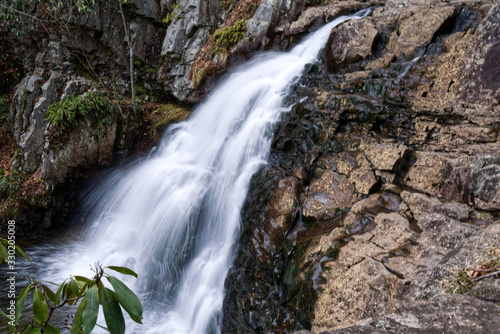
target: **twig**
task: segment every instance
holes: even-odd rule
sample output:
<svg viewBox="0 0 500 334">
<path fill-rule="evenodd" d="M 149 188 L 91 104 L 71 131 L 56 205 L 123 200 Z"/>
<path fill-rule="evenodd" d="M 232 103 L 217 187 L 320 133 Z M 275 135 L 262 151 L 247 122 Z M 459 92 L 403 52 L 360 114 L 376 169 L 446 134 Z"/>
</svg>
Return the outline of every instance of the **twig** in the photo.
<svg viewBox="0 0 500 334">
<path fill-rule="evenodd" d="M 500 274 L 500 270 L 486 275 L 481 276 L 470 281 L 473 282 L 486 278 L 498 275 Z"/>
<path fill-rule="evenodd" d="M 496 268 L 486 268 L 488 269 L 481 268 L 477 268 L 475 269 L 468 269 L 468 271 L 481 272 L 490 272 L 498 269 Z"/>
</svg>

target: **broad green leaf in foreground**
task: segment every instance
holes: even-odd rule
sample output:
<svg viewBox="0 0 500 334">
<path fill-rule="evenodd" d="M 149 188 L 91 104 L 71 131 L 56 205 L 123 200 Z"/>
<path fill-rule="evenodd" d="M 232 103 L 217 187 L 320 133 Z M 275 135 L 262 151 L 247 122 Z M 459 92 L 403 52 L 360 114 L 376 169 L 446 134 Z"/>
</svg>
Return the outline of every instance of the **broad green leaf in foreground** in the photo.
<svg viewBox="0 0 500 334">
<path fill-rule="evenodd" d="M 110 276 L 106 277 L 114 289 L 118 300 L 121 305 L 127 312 L 134 321 L 142 324 L 142 306 L 140 301 L 136 295 L 122 282 L 114 277 Z"/>
<path fill-rule="evenodd" d="M 125 334 L 125 323 L 122 311 L 115 293 L 111 289 L 104 288 L 102 292 L 102 299 L 103 311 L 106 323 L 108 329 L 111 334 Z"/>
</svg>

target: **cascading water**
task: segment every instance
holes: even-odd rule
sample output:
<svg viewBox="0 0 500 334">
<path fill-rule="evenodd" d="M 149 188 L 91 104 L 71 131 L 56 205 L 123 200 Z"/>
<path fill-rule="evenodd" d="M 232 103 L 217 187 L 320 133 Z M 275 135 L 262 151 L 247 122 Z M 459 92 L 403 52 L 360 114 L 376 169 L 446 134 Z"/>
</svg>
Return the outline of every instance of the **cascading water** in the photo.
<svg viewBox="0 0 500 334">
<path fill-rule="evenodd" d="M 366 10 L 353 15 L 338 18 L 313 34 L 288 53 L 269 53 L 257 57 L 228 76 L 188 120 L 171 127 L 154 153 L 148 160 L 129 171 L 116 172 L 100 189 L 106 189 L 105 194 L 93 195 L 89 202 L 95 212 L 88 218 L 93 223 L 85 229 L 81 240 L 72 245 L 69 253 L 78 254 L 78 259 L 61 251 L 44 258 L 45 274 L 60 281 L 70 274 L 89 274 L 81 269 L 99 260 L 102 265 L 121 265 L 129 267 L 139 273 L 139 280 L 129 282 L 140 294 L 145 305 L 145 324 L 127 328 L 131 333 L 193 333 L 220 332 L 225 276 L 233 261 L 234 249 L 240 226 L 240 210 L 247 194 L 251 176 L 266 162 L 272 139 L 272 127 L 283 112 L 282 103 L 288 87 L 302 72 L 306 64 L 314 61 L 333 27 L 349 19 L 363 17 L 369 14 Z M 58 262 L 59 258 L 69 258 L 69 263 Z"/>
</svg>

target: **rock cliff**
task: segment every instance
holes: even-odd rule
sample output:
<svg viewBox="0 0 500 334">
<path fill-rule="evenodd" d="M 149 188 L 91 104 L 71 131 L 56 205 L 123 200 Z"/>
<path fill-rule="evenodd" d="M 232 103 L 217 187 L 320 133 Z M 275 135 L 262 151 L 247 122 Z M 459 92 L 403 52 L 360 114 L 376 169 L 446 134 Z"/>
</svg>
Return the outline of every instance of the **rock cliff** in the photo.
<svg viewBox="0 0 500 334">
<path fill-rule="evenodd" d="M 10 171 L 1 175 L 3 215 L 23 215 L 27 225 L 49 226 L 58 207 L 68 207 L 67 190 L 102 167 L 121 161 L 128 152 L 151 147 L 169 121 L 186 118 L 186 109 L 159 105 L 173 102 L 187 105 L 198 102 L 212 89 L 217 78 L 261 50 L 288 50 L 314 29 L 339 16 L 372 6 L 372 13 L 362 20 L 346 22 L 333 30 L 319 62 L 308 65 L 302 78 L 291 88 L 287 103 L 291 109 L 276 126 L 270 162 L 254 177 L 242 216 L 242 236 L 235 263 L 226 281 L 224 333 L 279 333 L 309 330 L 319 333 L 470 333 L 497 333 L 499 314 L 499 277 L 493 274 L 500 269 L 500 57 L 500 4 L 492 0 L 369 0 L 310 0 L 230 0 L 130 1 L 121 13 L 117 1 L 104 0 L 94 5 L 92 14 L 79 15 L 65 27 L 30 21 L 23 37 L 15 37 L 5 21 L 0 27 L 2 50 L 8 49 L 20 74 L 13 92 L 10 117 L 0 114 L 3 125 L 0 129 L 0 169 Z M 93 90 L 107 93 L 110 102 L 124 106 L 103 122 L 96 116 L 82 119 L 79 125 L 61 135 L 47 120 L 48 108 L 70 96 L 86 96 Z M 140 107 L 117 103 L 131 94 L 126 31 L 130 32 L 134 61 L 132 65 Z M 4 197 L 15 192 L 19 195 L 15 206 Z M 34 6 L 30 13 L 38 16 L 44 7 Z M 2 87 L 2 94 L 13 87 L 11 83 Z"/>
<path fill-rule="evenodd" d="M 482 277 L 498 269 L 499 223 L 500 170 L 498 129 L 500 121 L 499 90 L 492 75 L 498 71 L 500 63 L 493 55 L 499 43 L 500 6 L 492 1 L 476 2 L 430 1 L 385 1 L 363 20 L 345 23 L 332 30 L 322 61 L 309 67 L 289 98 L 292 111 L 283 117 L 276 132 L 270 164 L 255 177 L 243 216 L 244 233 L 236 264 L 227 281 L 224 323 L 228 332 L 253 333 L 277 333 L 305 329 L 320 333 L 370 333 L 379 332 L 438 333 L 496 332 L 498 314 L 498 276 Z M 340 1 L 307 8 L 291 26 L 291 32 L 305 31 L 316 20 L 330 19 L 342 13 Z M 484 307 L 485 313 L 478 312 L 476 306 L 460 309 L 465 304 Z M 367 4 L 347 2 L 349 6 L 360 8 Z"/>
</svg>

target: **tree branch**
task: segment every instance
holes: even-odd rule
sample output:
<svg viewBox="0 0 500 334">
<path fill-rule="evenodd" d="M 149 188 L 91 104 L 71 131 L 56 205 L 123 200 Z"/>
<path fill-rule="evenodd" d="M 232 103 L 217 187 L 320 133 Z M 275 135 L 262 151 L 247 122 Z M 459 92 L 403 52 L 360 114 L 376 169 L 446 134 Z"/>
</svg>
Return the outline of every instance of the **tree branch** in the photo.
<svg viewBox="0 0 500 334">
<path fill-rule="evenodd" d="M 498 275 L 500 274 L 500 270 L 486 275 L 481 276 L 472 280 L 471 281 L 471 282 L 475 282 L 482 279 Z"/>
</svg>

